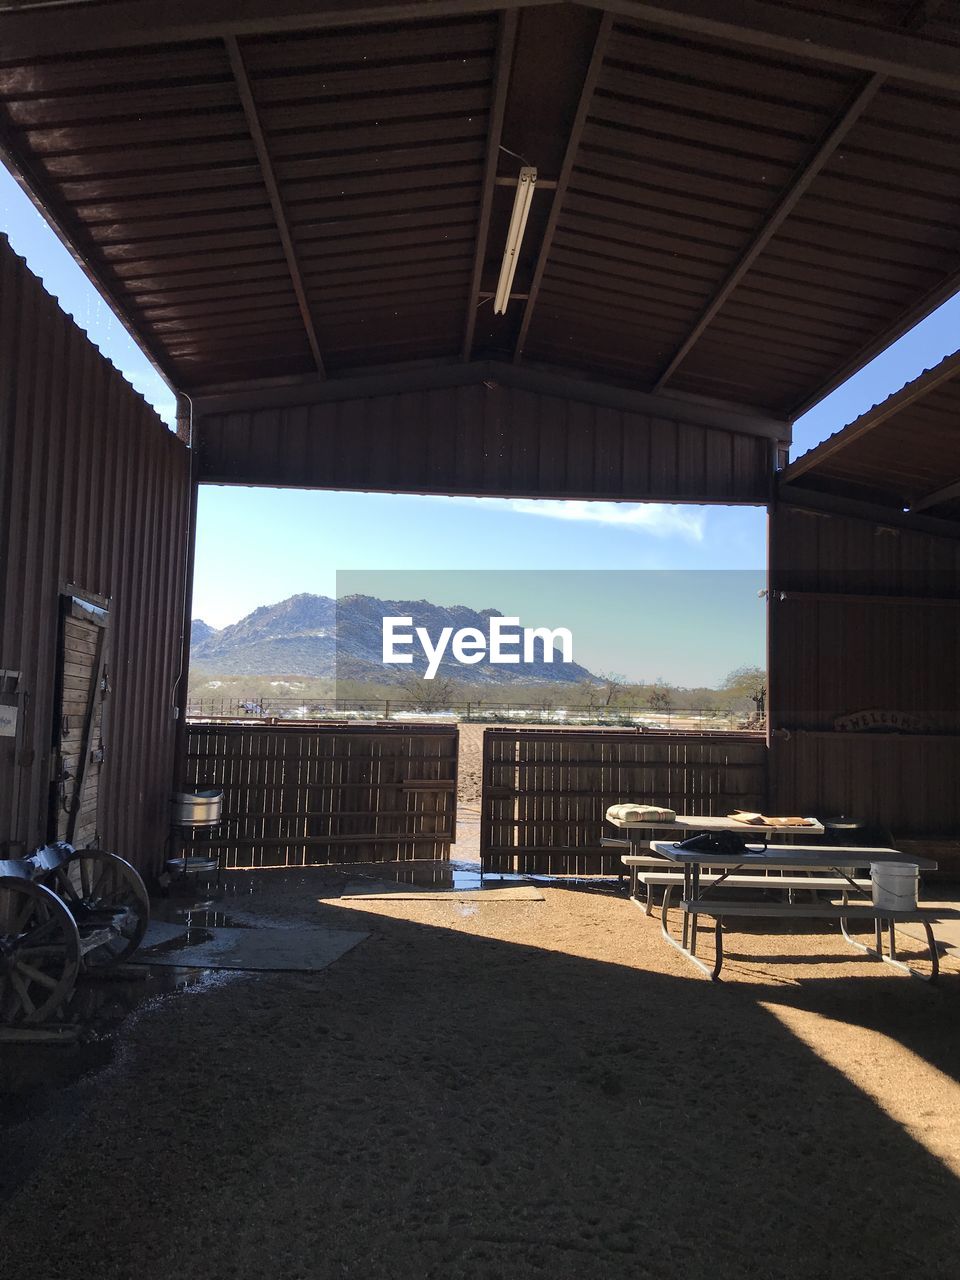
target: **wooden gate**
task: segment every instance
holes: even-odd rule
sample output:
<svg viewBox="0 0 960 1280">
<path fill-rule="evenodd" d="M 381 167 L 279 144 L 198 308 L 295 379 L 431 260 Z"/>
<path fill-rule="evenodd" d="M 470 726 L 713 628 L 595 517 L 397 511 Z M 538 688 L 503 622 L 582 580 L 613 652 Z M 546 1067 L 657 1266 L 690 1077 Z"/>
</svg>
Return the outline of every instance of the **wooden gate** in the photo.
<svg viewBox="0 0 960 1280">
<path fill-rule="evenodd" d="M 455 724 L 234 724 L 194 722 L 189 727 L 187 768 L 189 785 L 224 790 L 223 819 L 217 831 L 190 844 L 188 852 L 217 854 L 224 868 L 449 858 L 456 831 L 458 732 Z"/>
<path fill-rule="evenodd" d="M 104 704 L 108 689 L 106 667 L 109 614 L 104 601 L 66 592 L 61 599 L 54 734 L 54 775 L 52 780 L 49 831 L 50 839 L 67 841 L 81 848 L 97 845 L 100 776 L 104 754 L 102 736 Z"/>
<path fill-rule="evenodd" d="M 767 797 L 767 749 L 763 735 L 751 733 L 675 733 L 652 731 L 594 729 L 578 730 L 493 728 L 484 732 L 481 825 L 481 858 L 484 871 L 559 875 L 616 873 L 620 870 L 619 853 L 601 848 L 604 814 L 609 805 L 624 801 L 655 803 L 696 815 L 723 814 L 739 808 L 762 811 Z"/>
</svg>

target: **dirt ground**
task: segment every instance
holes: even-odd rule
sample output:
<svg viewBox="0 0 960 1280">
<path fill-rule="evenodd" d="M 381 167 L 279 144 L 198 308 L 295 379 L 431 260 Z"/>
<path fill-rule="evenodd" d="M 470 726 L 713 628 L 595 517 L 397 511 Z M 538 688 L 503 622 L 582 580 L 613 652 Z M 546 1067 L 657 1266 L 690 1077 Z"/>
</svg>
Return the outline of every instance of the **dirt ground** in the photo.
<svg viewBox="0 0 960 1280">
<path fill-rule="evenodd" d="M 479 811 L 482 777 L 482 747 L 484 730 L 489 727 L 504 727 L 480 724 L 460 723 L 459 728 L 458 783 L 458 802 L 461 807 L 475 807 Z"/>
<path fill-rule="evenodd" d="M 663 943 L 657 923 L 612 893 L 549 887 L 540 902 L 361 901 L 336 897 L 350 875 L 313 870 L 234 874 L 223 909 L 240 922 L 294 925 L 300 920 L 370 930 L 370 938 L 322 973 L 240 976 L 147 1004 L 126 1025 L 112 1057 L 77 1087 L 32 1094 L 23 1084 L 38 1051 L 4 1050 L 3 1074 L 23 1090 L 8 1110 L 12 1143 L 47 1109 L 46 1142 L 32 1172 L 0 1211 L 0 1272 L 18 1280 L 159 1280 L 189 1274 L 220 1278 L 456 1280 L 683 1278 L 956 1277 L 960 1270 L 960 966 L 951 959 L 941 987 L 930 989 L 853 953 L 831 934 L 731 935 L 726 983 L 711 986 Z"/>
</svg>

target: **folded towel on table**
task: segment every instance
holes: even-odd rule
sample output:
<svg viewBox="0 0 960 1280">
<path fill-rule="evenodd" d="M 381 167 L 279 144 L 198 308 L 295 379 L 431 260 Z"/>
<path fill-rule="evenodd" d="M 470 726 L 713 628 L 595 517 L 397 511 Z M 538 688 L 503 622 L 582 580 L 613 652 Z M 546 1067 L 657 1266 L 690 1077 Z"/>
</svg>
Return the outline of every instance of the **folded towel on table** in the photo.
<svg viewBox="0 0 960 1280">
<path fill-rule="evenodd" d="M 655 823 L 668 823 L 676 820 L 676 812 L 672 809 L 639 803 L 623 803 L 611 805 L 606 812 L 606 819 L 632 824 Z"/>
</svg>

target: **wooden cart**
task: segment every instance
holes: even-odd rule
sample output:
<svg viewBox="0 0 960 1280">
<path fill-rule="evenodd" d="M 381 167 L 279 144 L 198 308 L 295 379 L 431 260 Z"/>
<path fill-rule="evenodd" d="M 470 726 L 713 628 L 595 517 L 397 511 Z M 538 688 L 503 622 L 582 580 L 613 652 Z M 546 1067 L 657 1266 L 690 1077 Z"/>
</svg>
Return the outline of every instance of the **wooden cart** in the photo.
<svg viewBox="0 0 960 1280">
<path fill-rule="evenodd" d="M 114 853 L 90 849 L 76 850 L 70 844 L 58 843 L 43 847 L 24 859 L 0 862 L 0 1025 L 37 1025 L 52 1019 L 69 998 L 80 974 L 110 967 L 130 957 L 141 943 L 149 922 L 149 898 L 142 879 L 134 867 Z"/>
</svg>

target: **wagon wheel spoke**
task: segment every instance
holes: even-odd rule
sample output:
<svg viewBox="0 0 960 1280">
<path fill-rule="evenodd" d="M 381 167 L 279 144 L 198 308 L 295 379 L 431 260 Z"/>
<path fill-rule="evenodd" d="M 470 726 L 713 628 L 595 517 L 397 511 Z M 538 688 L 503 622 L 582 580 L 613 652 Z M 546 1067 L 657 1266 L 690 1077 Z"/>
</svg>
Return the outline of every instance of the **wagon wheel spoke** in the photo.
<svg viewBox="0 0 960 1280">
<path fill-rule="evenodd" d="M 95 970 L 115 964 L 133 954 L 141 942 L 149 922 L 149 898 L 139 873 L 123 859 L 106 851 L 88 850 L 76 854 L 67 865 L 79 864 L 81 882 L 84 887 L 84 903 L 91 912 L 126 912 L 125 918 L 114 926 L 116 933 L 112 939 L 87 952 L 83 962 L 85 970 Z"/>
<path fill-rule="evenodd" d="M 80 896 L 67 870 L 62 866 L 55 871 L 56 889 L 64 898 L 71 902 L 76 902 L 80 900 Z"/>
<path fill-rule="evenodd" d="M 36 968 L 22 959 L 17 962 L 16 972 L 23 976 L 27 977 L 29 981 L 38 983 L 50 990 L 55 990 L 57 986 L 57 980 L 49 975 Z"/>
<path fill-rule="evenodd" d="M 14 913 L 14 921 L 12 927 L 11 932 L 15 934 L 19 934 L 23 932 L 26 927 L 31 916 L 37 909 L 36 905 L 28 899 L 19 911 Z"/>
<path fill-rule="evenodd" d="M 38 1024 L 55 1015 L 73 990 L 80 965 L 80 942 L 75 921 L 65 903 L 47 886 L 32 881 L 5 879 L 0 886 L 0 919 L 16 924 L 16 932 L 0 927 L 0 1019 L 7 1023 Z"/>
<path fill-rule="evenodd" d="M 47 937 L 57 929 L 59 922 L 56 918 L 51 916 L 43 922 L 32 927 L 20 937 L 21 947 L 25 950 L 32 950 L 41 938 Z"/>
<path fill-rule="evenodd" d="M 12 970 L 9 975 L 11 983 L 19 999 L 20 1004 L 24 1011 L 28 1016 L 36 1014 L 36 1007 L 30 997 L 27 987 L 19 973 L 15 970 Z"/>
</svg>

